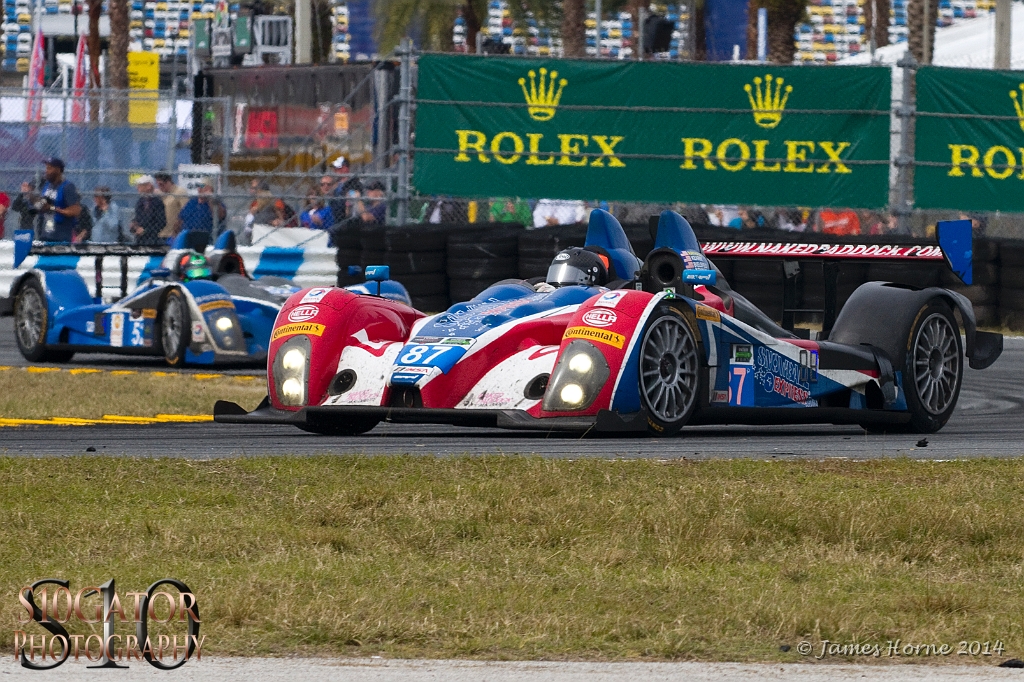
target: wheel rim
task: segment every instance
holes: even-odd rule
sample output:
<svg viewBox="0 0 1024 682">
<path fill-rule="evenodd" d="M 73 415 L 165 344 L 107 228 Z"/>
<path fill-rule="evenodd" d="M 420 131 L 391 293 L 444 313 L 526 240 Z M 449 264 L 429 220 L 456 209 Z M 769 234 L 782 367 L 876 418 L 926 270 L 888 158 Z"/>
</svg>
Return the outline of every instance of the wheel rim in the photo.
<svg viewBox="0 0 1024 682">
<path fill-rule="evenodd" d="M 698 360 L 696 346 L 689 330 L 682 321 L 673 317 L 663 317 L 654 323 L 646 332 L 641 352 L 641 391 L 649 413 L 657 419 L 666 423 L 675 422 L 687 414 L 696 399 Z"/>
<path fill-rule="evenodd" d="M 164 311 L 162 326 L 162 337 L 166 357 L 175 357 L 179 354 L 182 335 L 183 315 L 181 301 L 176 297 L 168 298 L 168 303 Z"/>
<path fill-rule="evenodd" d="M 45 321 L 45 313 L 42 300 L 38 292 L 33 288 L 25 288 L 18 298 L 18 309 L 16 314 L 18 339 L 22 347 L 28 349 L 38 344 L 42 339 Z"/>
<path fill-rule="evenodd" d="M 961 360 L 958 339 L 959 333 L 944 315 L 937 313 L 932 313 L 919 328 L 914 346 L 914 372 L 917 394 L 924 409 L 930 413 L 938 415 L 944 412 L 955 400 L 960 371 Z"/>
</svg>

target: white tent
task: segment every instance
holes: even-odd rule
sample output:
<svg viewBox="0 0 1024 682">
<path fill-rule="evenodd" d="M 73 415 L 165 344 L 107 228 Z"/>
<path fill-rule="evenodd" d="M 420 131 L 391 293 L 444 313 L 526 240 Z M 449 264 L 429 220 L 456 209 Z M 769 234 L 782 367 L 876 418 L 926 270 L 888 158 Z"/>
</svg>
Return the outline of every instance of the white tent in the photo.
<svg viewBox="0 0 1024 682">
<path fill-rule="evenodd" d="M 963 20 L 954 25 L 936 29 L 932 64 L 938 66 L 992 69 L 994 54 L 995 14 L 991 13 L 978 18 Z M 1011 69 L 1024 69 L 1024 5 L 1015 1 L 1012 5 L 1012 40 Z M 907 42 L 877 48 L 875 55 L 877 63 L 894 66 L 907 50 Z M 872 59 L 866 49 L 861 53 L 836 62 L 845 65 L 870 64 Z"/>
</svg>

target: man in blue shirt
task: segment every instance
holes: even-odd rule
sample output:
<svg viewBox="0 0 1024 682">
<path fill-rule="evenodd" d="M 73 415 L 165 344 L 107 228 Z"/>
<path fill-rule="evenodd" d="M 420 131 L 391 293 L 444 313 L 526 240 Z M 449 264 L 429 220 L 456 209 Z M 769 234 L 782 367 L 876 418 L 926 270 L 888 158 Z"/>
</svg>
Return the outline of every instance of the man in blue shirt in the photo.
<svg viewBox="0 0 1024 682">
<path fill-rule="evenodd" d="M 207 179 L 199 188 L 197 196 L 191 198 L 180 211 L 179 222 L 182 230 L 190 230 L 214 233 L 216 227 L 224 226 L 227 216 L 227 210 L 223 203 L 215 197 L 213 183 Z M 216 211 L 216 225 L 214 218 L 214 211 Z"/>
<path fill-rule="evenodd" d="M 41 197 L 34 207 L 41 216 L 42 227 L 41 234 L 42 240 L 52 242 L 71 242 L 77 224 L 77 220 L 82 210 L 79 194 L 74 184 L 64 178 L 65 163 L 60 159 L 53 156 L 44 160 L 45 168 L 45 181 L 40 191 Z"/>
</svg>

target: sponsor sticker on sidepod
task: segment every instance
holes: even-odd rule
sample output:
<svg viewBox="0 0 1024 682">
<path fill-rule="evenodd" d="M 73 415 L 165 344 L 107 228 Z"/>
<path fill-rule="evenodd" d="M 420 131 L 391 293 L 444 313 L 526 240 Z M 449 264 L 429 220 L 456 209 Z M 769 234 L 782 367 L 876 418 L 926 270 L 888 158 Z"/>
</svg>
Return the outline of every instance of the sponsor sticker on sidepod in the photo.
<svg viewBox="0 0 1024 682">
<path fill-rule="evenodd" d="M 617 315 L 615 311 L 610 309 L 592 309 L 583 314 L 582 321 L 586 324 L 595 327 L 606 327 L 614 324 L 617 320 Z"/>
<path fill-rule="evenodd" d="M 329 292 L 331 288 L 320 287 L 311 289 L 306 293 L 300 301 L 301 304 L 312 303 L 320 303 L 326 296 Z"/>
<path fill-rule="evenodd" d="M 315 305 L 301 305 L 289 311 L 288 318 L 289 322 L 305 322 L 314 318 L 319 314 L 319 308 Z"/>
<path fill-rule="evenodd" d="M 609 308 L 615 308 L 625 295 L 626 292 L 622 291 L 609 291 L 601 296 L 594 304 L 594 306 Z"/>
</svg>

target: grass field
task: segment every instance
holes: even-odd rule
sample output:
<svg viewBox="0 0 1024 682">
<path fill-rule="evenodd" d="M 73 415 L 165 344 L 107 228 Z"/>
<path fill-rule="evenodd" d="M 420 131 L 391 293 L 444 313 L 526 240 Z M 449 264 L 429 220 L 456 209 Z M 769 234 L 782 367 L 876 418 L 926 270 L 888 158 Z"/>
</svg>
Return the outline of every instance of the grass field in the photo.
<svg viewBox="0 0 1024 682">
<path fill-rule="evenodd" d="M 326 457 L 201 461 L 109 459 L 0 459 L 0 486 L 5 532 L 0 535 L 0 645 L 8 656 L 18 611 L 17 588 L 36 579 L 53 576 L 69 579 L 73 590 L 116 577 L 119 592 L 143 589 L 158 577 L 179 577 L 199 595 L 206 655 L 309 654 L 500 658 L 680 659 L 798 661 L 798 640 L 876 644 L 896 639 L 912 643 L 1005 642 L 1004 657 L 1024 655 L 1024 461 L 917 462 L 909 460 L 786 462 L 722 461 L 556 461 L 526 458 Z M 999 660 L 953 656 L 924 662 L 993 663 Z"/>
<path fill-rule="evenodd" d="M 212 414 L 213 406 L 217 399 L 232 400 L 250 409 L 254 409 L 266 394 L 266 384 L 264 378 L 227 376 L 197 379 L 195 374 L 140 372 L 113 373 L 86 370 L 30 371 L 24 368 L 12 367 L 0 371 L 0 418 L 15 419 L 43 419 L 53 417 L 67 417 L 94 419 L 107 415 L 151 416 L 158 414 Z"/>
</svg>

